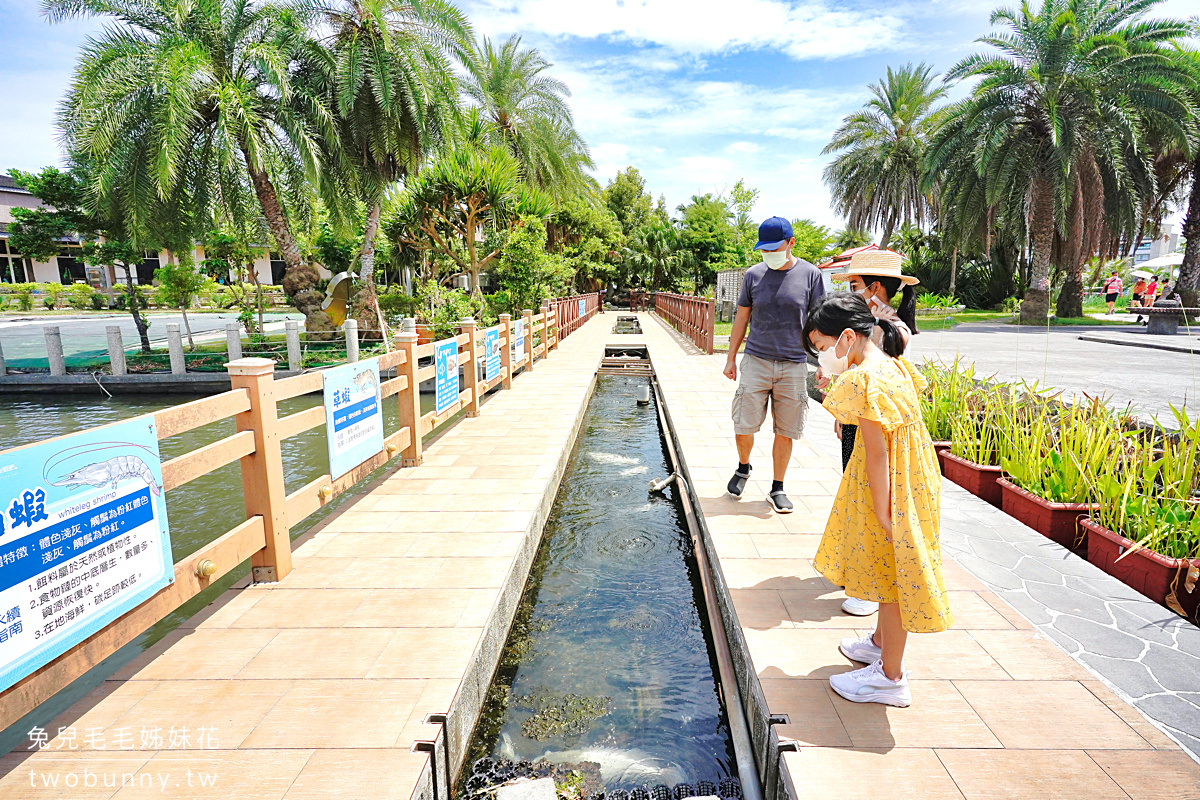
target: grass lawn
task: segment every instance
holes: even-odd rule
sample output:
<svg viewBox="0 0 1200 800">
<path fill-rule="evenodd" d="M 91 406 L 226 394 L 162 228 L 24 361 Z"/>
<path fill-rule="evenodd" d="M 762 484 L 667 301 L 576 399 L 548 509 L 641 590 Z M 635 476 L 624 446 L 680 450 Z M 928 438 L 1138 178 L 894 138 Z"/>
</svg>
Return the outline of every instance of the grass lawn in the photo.
<svg viewBox="0 0 1200 800">
<path fill-rule="evenodd" d="M 1002 312 L 979 310 L 968 310 L 944 316 L 917 316 L 917 322 L 919 331 L 932 331 L 949 329 L 963 323 L 990 322 L 1009 322 L 1014 316 L 1012 312 Z"/>
</svg>

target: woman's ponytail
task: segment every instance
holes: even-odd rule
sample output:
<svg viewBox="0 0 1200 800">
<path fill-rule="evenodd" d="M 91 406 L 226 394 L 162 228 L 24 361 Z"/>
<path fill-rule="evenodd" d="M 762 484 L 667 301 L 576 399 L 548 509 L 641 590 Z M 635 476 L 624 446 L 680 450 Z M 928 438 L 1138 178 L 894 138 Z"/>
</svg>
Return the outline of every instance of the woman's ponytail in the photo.
<svg viewBox="0 0 1200 800">
<path fill-rule="evenodd" d="M 875 323 L 882 333 L 882 350 L 889 356 L 897 358 L 903 355 L 905 347 L 905 343 L 899 328 L 891 320 L 879 319 Z"/>
<path fill-rule="evenodd" d="M 916 320 L 916 310 L 917 306 L 916 295 L 916 289 L 914 285 L 905 284 L 902 293 L 902 298 L 897 313 L 900 318 L 908 327 L 913 336 L 917 335 L 919 332 Z"/>
</svg>

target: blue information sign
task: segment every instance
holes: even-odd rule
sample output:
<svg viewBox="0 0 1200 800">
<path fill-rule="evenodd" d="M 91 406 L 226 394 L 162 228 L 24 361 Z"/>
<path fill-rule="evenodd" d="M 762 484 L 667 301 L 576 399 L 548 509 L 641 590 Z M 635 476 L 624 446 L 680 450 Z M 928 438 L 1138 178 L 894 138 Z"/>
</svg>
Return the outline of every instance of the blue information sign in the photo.
<svg viewBox="0 0 1200 800">
<path fill-rule="evenodd" d="M 586 302 L 583 298 L 578 301 L 578 315 L 581 319 L 585 316 L 586 310 Z"/>
<path fill-rule="evenodd" d="M 335 478 L 342 476 L 384 449 L 383 426 L 379 385 L 378 360 L 372 359 L 328 369 L 322 372 L 324 401 L 331 476 Z"/>
<path fill-rule="evenodd" d="M 173 581 L 174 572 L 156 430 L 153 417 L 147 416 L 9 451 L 0 458 L 0 692 L 145 601 Z"/>
<path fill-rule="evenodd" d="M 436 397 L 436 411 L 439 415 L 452 407 L 459 398 L 458 347 L 456 338 L 435 344 L 435 351 L 436 379 L 435 383 Z"/>
<path fill-rule="evenodd" d="M 519 364 L 523 363 L 525 359 L 525 325 L 524 318 L 513 323 L 515 332 L 514 336 L 515 340 L 514 349 L 514 363 Z"/>
<path fill-rule="evenodd" d="M 490 381 L 501 375 L 501 353 L 499 343 L 499 332 L 497 328 L 490 328 L 485 333 L 485 351 L 486 381 Z"/>
</svg>

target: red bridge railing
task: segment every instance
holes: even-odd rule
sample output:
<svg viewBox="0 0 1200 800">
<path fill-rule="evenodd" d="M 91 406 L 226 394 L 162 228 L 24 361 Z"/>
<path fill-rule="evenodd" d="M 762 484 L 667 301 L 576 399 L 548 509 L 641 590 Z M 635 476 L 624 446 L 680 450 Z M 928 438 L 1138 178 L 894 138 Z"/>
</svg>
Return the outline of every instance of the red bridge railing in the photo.
<svg viewBox="0 0 1200 800">
<path fill-rule="evenodd" d="M 557 339 L 563 339 L 601 310 L 602 294 L 598 292 L 553 299 L 548 301 L 549 305 L 553 309 L 557 328 Z"/>
<path fill-rule="evenodd" d="M 714 351 L 714 331 L 715 315 L 714 300 L 693 296 L 656 292 L 654 296 L 654 307 L 656 312 L 697 346 L 710 356 Z"/>
</svg>

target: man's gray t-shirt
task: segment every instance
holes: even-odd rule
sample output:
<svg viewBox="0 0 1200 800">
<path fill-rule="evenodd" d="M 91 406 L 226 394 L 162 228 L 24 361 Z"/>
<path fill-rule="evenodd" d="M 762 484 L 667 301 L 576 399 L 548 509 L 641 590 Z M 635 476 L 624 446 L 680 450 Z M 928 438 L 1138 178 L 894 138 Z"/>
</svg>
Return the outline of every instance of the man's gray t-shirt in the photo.
<svg viewBox="0 0 1200 800">
<path fill-rule="evenodd" d="M 807 357 L 803 344 L 802 335 L 808 311 L 825 292 L 820 272 L 814 265 L 798 257 L 791 268 L 784 270 L 772 270 L 763 261 L 750 267 L 744 277 L 737 305 L 751 308 L 751 322 L 744 353 L 761 358 L 776 361 L 805 362 Z"/>
</svg>

